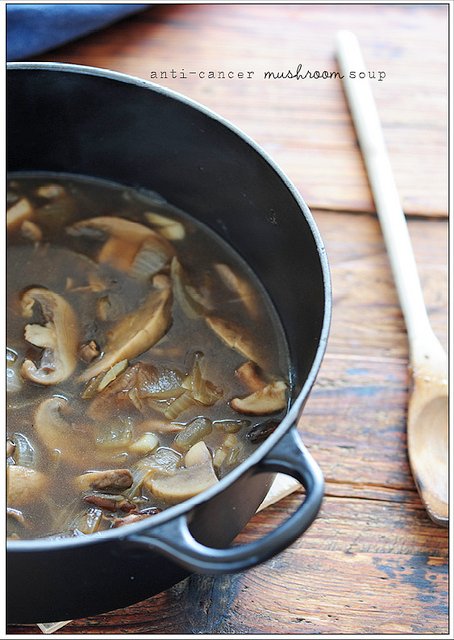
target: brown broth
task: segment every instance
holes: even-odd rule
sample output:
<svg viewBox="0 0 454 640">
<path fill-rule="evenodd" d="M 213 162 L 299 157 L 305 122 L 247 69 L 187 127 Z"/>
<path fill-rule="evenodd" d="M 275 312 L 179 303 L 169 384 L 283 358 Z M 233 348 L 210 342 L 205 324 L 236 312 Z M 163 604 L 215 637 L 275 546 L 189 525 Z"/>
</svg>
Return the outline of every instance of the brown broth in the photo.
<svg viewBox="0 0 454 640">
<path fill-rule="evenodd" d="M 218 480 L 240 463 L 256 448 L 259 439 L 250 436 L 262 427 L 258 426 L 280 420 L 286 411 L 289 381 L 289 359 L 284 333 L 274 309 L 260 282 L 236 252 L 209 228 L 152 194 L 100 180 L 76 176 L 43 174 L 15 174 L 8 182 L 8 209 L 26 197 L 33 212 L 8 232 L 7 271 L 7 358 L 8 374 L 19 388 L 7 394 L 7 436 L 16 446 L 8 461 L 8 486 L 13 487 L 9 501 L 8 534 L 16 538 L 80 535 L 122 525 L 126 515 L 145 517 L 185 499 L 184 493 L 167 498 L 168 487 L 161 493 L 159 479 L 175 475 L 189 482 L 182 470 L 190 466 L 185 456 L 191 445 L 203 439 L 211 457 L 209 464 Z M 97 262 L 110 234 L 77 234 L 67 232 L 79 221 L 110 215 L 130 220 L 168 236 L 184 274 L 183 302 L 176 289 L 176 262 L 170 259 L 159 271 L 158 286 L 172 286 L 171 320 L 163 338 L 127 361 L 117 377 L 101 391 L 97 390 L 110 366 L 93 380 L 82 381 L 78 378 L 94 363 L 106 357 L 108 336 L 126 314 L 133 314 L 157 287 L 147 278 L 128 273 L 108 262 Z M 39 304 L 35 303 L 31 319 L 23 316 L 21 296 L 33 287 L 45 288 L 60 295 L 74 309 L 79 329 L 77 366 L 66 380 L 50 386 L 27 380 L 21 367 L 25 358 L 39 364 L 44 351 L 23 338 L 26 324 L 42 325 L 46 322 Z M 224 343 L 208 324 L 206 316 L 236 323 L 251 340 L 263 387 L 278 380 L 287 383 L 285 406 L 256 415 L 233 410 L 230 400 L 251 395 L 254 391 L 234 372 L 251 358 Z M 75 488 L 75 478 L 87 472 L 129 468 L 134 481 L 131 488 Z M 37 407 L 50 398 L 64 398 L 61 414 L 67 427 L 51 433 L 47 426 L 38 428 Z M 152 211 L 179 223 L 185 238 L 173 239 L 174 229 L 161 228 L 145 216 Z M 94 342 L 102 353 L 89 364 L 80 357 L 80 345 Z M 20 467 L 41 480 L 29 488 L 27 479 L 13 477 L 12 467 Z M 234 273 L 249 293 L 246 298 L 221 276 Z M 134 446 L 144 433 L 154 433 L 159 443 L 149 452 L 146 444 Z M 201 429 L 186 446 L 175 444 L 195 426 Z M 151 397 L 159 383 L 169 397 Z M 175 401 L 187 406 L 172 416 Z M 23 492 L 16 490 L 19 482 L 25 483 Z"/>
</svg>

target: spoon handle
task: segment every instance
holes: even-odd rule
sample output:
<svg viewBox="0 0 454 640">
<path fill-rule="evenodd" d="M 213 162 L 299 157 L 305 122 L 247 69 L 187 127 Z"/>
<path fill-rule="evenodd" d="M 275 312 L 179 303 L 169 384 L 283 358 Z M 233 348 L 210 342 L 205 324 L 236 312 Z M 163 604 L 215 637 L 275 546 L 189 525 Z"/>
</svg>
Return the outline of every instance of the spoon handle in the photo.
<svg viewBox="0 0 454 640">
<path fill-rule="evenodd" d="M 410 358 L 413 365 L 419 362 L 428 346 L 435 339 L 428 318 L 406 221 L 402 208 L 387 151 L 379 117 L 359 44 L 355 35 L 348 31 L 340 31 L 337 35 L 337 56 L 345 90 L 361 149 L 389 257 L 401 307 L 404 315 L 410 347 Z M 356 77 L 352 78 L 349 72 L 356 72 Z"/>
</svg>

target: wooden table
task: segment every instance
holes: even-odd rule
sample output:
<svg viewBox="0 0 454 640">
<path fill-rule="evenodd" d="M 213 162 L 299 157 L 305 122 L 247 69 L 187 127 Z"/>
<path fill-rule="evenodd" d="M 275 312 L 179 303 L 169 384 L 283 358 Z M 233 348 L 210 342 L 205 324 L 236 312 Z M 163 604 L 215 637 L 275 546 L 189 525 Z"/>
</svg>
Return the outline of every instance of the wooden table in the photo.
<svg viewBox="0 0 454 640">
<path fill-rule="evenodd" d="M 432 524 L 424 511 L 410 474 L 406 451 L 406 409 L 408 397 L 407 340 L 387 257 L 340 81 L 336 79 L 264 79 L 264 72 L 297 71 L 335 71 L 334 36 L 339 27 L 353 29 L 360 39 L 368 69 L 376 74 L 372 84 L 409 226 L 432 325 L 443 344 L 447 345 L 447 6 L 437 5 L 235 5 L 164 5 L 152 7 L 109 28 L 38 58 L 99 66 L 149 79 L 151 72 L 168 72 L 160 83 L 207 105 L 248 133 L 272 156 L 296 185 L 311 208 L 326 244 L 332 272 L 334 307 L 331 335 L 324 363 L 300 424 L 302 437 L 321 466 L 326 479 L 326 495 L 320 514 L 307 534 L 274 559 L 243 574 L 215 578 L 192 576 L 164 593 L 123 610 L 73 622 L 58 633 L 69 634 L 303 634 L 448 634 L 448 531 Z M 244 542 L 268 532 L 301 503 L 298 492 L 256 516 L 239 538 Z M 10 626 L 8 633 L 36 634 L 36 626 Z M 234 78 L 207 78 L 209 71 L 233 71 Z"/>
</svg>

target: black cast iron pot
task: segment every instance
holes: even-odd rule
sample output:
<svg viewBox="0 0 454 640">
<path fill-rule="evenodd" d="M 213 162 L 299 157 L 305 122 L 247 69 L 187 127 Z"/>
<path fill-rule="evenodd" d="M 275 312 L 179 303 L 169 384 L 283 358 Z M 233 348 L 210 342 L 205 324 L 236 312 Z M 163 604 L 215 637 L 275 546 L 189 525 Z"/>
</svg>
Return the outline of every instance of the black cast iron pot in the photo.
<svg viewBox="0 0 454 640">
<path fill-rule="evenodd" d="M 100 69 L 52 63 L 10 63 L 7 75 L 7 162 L 9 171 L 51 171 L 88 175 L 153 190 L 212 228 L 243 256 L 261 280 L 274 303 L 286 333 L 291 356 L 293 391 L 290 411 L 274 433 L 252 455 L 213 488 L 150 519 L 115 530 L 68 540 L 10 541 L 7 556 L 7 609 L 9 622 L 27 623 L 84 617 L 128 605 L 161 592 L 193 572 L 212 574 L 242 571 L 272 557 L 296 540 L 316 518 L 324 488 L 321 472 L 299 438 L 295 426 L 313 384 L 325 350 L 330 319 L 331 297 L 328 267 L 323 244 L 309 210 L 290 182 L 260 148 L 233 126 L 206 109 L 166 89 L 138 79 Z M 229 545 L 255 512 L 267 492 L 277 471 L 297 478 L 305 487 L 305 501 L 283 524 L 257 541 L 244 545 Z"/>
</svg>

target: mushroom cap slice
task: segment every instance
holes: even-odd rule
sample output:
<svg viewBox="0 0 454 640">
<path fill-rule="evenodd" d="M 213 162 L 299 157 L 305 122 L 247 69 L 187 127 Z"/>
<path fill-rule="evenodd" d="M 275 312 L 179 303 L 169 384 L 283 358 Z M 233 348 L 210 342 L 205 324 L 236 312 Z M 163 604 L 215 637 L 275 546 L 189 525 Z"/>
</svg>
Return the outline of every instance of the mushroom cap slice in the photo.
<svg viewBox="0 0 454 640">
<path fill-rule="evenodd" d="M 41 441 L 46 447 L 50 451 L 58 450 L 62 458 L 68 461 L 74 461 L 83 463 L 83 456 L 84 452 L 92 451 L 94 442 L 93 435 L 89 429 L 82 426 L 73 424 L 67 420 L 65 414 L 70 412 L 70 403 L 65 399 L 58 396 L 54 396 L 41 402 L 35 413 L 34 420 L 34 429 Z"/>
<path fill-rule="evenodd" d="M 203 440 L 198 442 L 191 447 L 186 454 L 184 458 L 184 463 L 186 468 L 197 465 L 211 462 L 211 455 L 209 450 L 204 441 Z"/>
<path fill-rule="evenodd" d="M 287 385 L 282 380 L 277 380 L 267 385 L 261 389 L 244 398 L 235 398 L 230 402 L 230 406 L 236 411 L 244 414 L 255 415 L 267 415 L 285 409 L 287 402 Z"/>
<path fill-rule="evenodd" d="M 139 223 L 123 218 L 112 216 L 101 216 L 93 218 L 82 220 L 71 226 L 71 233 L 83 233 L 87 229 L 97 230 L 106 235 L 111 237 L 122 238 L 134 244 L 138 244 L 142 242 L 148 237 L 155 235 L 159 237 L 155 232 L 148 227 Z"/>
<path fill-rule="evenodd" d="M 253 362 L 249 360 L 236 369 L 235 373 L 242 383 L 252 392 L 254 392 L 264 388 L 267 383 L 262 376 L 262 372 L 258 366 Z"/>
<path fill-rule="evenodd" d="M 9 208 L 6 214 L 7 230 L 10 231 L 14 231 L 19 228 L 20 228 L 23 222 L 30 219 L 33 215 L 34 211 L 30 202 L 27 198 L 22 198 L 19 200 Z"/>
<path fill-rule="evenodd" d="M 128 469 L 111 469 L 99 471 L 90 471 L 76 477 L 74 483 L 77 489 L 81 491 L 93 490 L 102 491 L 119 491 L 130 488 L 133 482 L 133 477 L 131 473 Z"/>
<path fill-rule="evenodd" d="M 258 317 L 259 311 L 257 295 L 250 283 L 233 271 L 233 269 L 228 265 L 224 263 L 216 263 L 214 267 L 228 289 L 235 293 L 244 305 L 252 319 L 256 319 Z"/>
<path fill-rule="evenodd" d="M 157 497 L 174 504 L 179 503 L 196 495 L 204 491 L 218 482 L 218 479 L 214 471 L 212 462 L 210 456 L 210 460 L 199 464 L 195 464 L 186 468 L 180 468 L 173 474 L 159 474 L 151 475 L 145 480 L 145 484 L 150 491 Z"/>
<path fill-rule="evenodd" d="M 150 348 L 162 338 L 170 327 L 171 321 L 172 289 L 168 288 L 155 290 L 149 295 L 140 308 L 128 314 L 113 327 L 109 333 L 103 356 L 92 363 L 80 377 L 80 381 L 86 381 L 125 359 L 130 360 L 136 357 Z"/>
<path fill-rule="evenodd" d="M 250 360 L 256 362 L 260 362 L 261 358 L 259 353 L 257 353 L 257 348 L 253 340 L 246 332 L 242 326 L 234 322 L 215 316 L 207 316 L 206 321 L 208 325 L 225 344 Z"/>
<path fill-rule="evenodd" d="M 77 318 L 71 306 L 61 295 L 43 288 L 35 287 L 25 292 L 22 297 L 22 309 L 24 317 L 30 317 L 35 303 L 39 304 L 45 320 L 45 325 L 33 324 L 25 325 L 25 339 L 32 344 L 44 349 L 39 366 L 30 360 L 25 360 L 21 368 L 21 373 L 25 378 L 42 385 L 50 385 L 59 383 L 67 379 L 73 372 L 77 364 L 77 355 L 79 332 Z"/>
<path fill-rule="evenodd" d="M 73 225 L 70 230 L 72 234 L 83 233 L 85 229 L 97 230 L 109 237 L 98 255 L 98 262 L 110 264 L 119 270 L 131 272 L 131 275 L 142 276 L 148 276 L 158 272 L 171 258 L 175 254 L 175 250 L 171 243 L 163 236 L 142 224 L 123 218 L 111 216 L 100 216 L 100 217 L 83 220 Z"/>
<path fill-rule="evenodd" d="M 21 236 L 33 242 L 37 243 L 41 241 L 43 234 L 41 228 L 35 223 L 30 220 L 25 219 L 20 226 Z"/>
<path fill-rule="evenodd" d="M 48 477 L 41 472 L 27 467 L 19 465 L 8 465 L 7 470 L 7 504 L 19 507 L 29 504 L 37 499 L 45 490 L 48 483 Z"/>
</svg>

